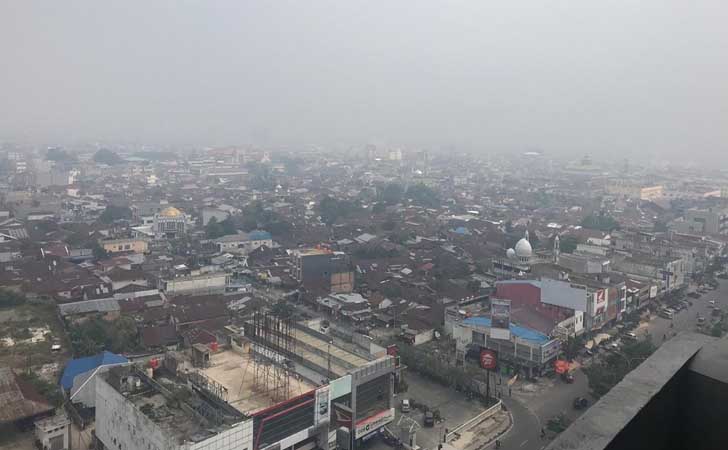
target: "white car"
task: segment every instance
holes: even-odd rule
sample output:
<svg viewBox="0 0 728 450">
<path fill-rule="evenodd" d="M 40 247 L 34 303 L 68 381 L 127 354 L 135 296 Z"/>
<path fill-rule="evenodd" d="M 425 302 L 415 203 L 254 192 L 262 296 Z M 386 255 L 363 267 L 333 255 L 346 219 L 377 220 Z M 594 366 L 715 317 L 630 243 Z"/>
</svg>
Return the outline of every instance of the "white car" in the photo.
<svg viewBox="0 0 728 450">
<path fill-rule="evenodd" d="M 716 301 L 714 300 L 710 300 L 708 303 L 711 305 L 715 305 L 716 303 Z"/>
</svg>

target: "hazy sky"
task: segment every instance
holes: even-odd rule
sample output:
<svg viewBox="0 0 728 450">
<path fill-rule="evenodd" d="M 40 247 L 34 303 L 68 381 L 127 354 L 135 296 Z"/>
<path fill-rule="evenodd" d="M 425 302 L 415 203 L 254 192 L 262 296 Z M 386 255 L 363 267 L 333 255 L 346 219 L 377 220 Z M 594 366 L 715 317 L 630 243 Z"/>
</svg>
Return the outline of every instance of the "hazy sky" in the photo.
<svg viewBox="0 0 728 450">
<path fill-rule="evenodd" d="M 550 152 L 587 153 L 611 152 L 622 157 L 645 153 L 670 157 L 684 153 L 705 158 L 728 154 L 728 1 L 678 0 L 591 1 L 587 0 L 499 1 L 370 0 L 294 1 L 67 1 L 3 0 L 0 4 L 0 138 L 57 140 L 90 139 L 120 139 L 164 143 L 228 144 L 237 143 L 297 144 L 342 142 L 358 144 L 374 141 L 396 145 L 436 147 L 453 144 L 459 148 L 495 151 L 540 148 Z"/>
</svg>

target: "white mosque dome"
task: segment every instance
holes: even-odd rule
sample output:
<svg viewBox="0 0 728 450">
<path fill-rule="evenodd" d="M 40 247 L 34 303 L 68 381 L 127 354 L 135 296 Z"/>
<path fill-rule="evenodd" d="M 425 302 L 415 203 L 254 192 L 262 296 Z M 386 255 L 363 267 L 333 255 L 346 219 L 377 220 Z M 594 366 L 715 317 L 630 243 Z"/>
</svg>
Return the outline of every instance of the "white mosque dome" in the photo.
<svg viewBox="0 0 728 450">
<path fill-rule="evenodd" d="M 528 258 L 532 257 L 533 252 L 532 247 L 529 241 L 524 237 L 518 241 L 515 247 L 515 253 L 517 257 L 522 258 Z"/>
<path fill-rule="evenodd" d="M 516 255 L 516 253 L 514 249 L 513 248 L 509 248 L 506 252 L 506 255 L 508 259 L 514 259 Z"/>
</svg>

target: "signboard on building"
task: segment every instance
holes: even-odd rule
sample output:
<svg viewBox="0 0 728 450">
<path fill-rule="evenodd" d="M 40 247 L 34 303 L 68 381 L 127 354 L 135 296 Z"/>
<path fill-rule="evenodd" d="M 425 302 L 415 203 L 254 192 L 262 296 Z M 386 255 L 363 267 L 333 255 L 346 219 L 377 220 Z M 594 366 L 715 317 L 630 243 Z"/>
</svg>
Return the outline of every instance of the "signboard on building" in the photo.
<svg viewBox="0 0 728 450">
<path fill-rule="evenodd" d="M 510 340 L 510 316 L 511 304 L 510 300 L 498 299 L 491 299 L 491 322 L 490 337 L 494 339 Z"/>
<path fill-rule="evenodd" d="M 386 354 L 395 358 L 395 367 L 399 367 L 400 363 L 400 358 L 399 360 L 398 354 L 399 350 L 397 345 L 396 344 L 392 344 L 386 347 Z"/>
<path fill-rule="evenodd" d="M 606 290 L 602 289 L 598 289 L 594 294 L 594 317 L 605 312 L 607 305 L 607 297 Z"/>
<path fill-rule="evenodd" d="M 393 420 L 395 415 L 395 408 L 391 408 L 357 422 L 355 430 L 355 438 L 358 439 L 370 433 L 379 429 Z"/>
<path fill-rule="evenodd" d="M 331 401 L 329 384 L 318 388 L 315 392 L 315 408 L 314 425 L 316 426 L 322 423 L 329 421 L 329 414 Z"/>
<path fill-rule="evenodd" d="M 487 349 L 481 349 L 480 356 L 480 363 L 481 367 L 488 370 L 494 370 L 497 364 L 497 359 L 495 351 Z"/>
<path fill-rule="evenodd" d="M 333 403 L 333 417 L 335 421 L 335 427 L 344 427 L 350 429 L 352 425 L 352 413 L 351 408 L 341 403 Z"/>
</svg>

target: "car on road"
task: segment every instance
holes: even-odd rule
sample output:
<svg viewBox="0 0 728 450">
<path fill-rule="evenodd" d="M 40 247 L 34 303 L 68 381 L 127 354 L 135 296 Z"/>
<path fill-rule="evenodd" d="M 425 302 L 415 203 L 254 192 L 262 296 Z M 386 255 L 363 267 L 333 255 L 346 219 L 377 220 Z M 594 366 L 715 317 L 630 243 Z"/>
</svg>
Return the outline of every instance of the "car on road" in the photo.
<svg viewBox="0 0 728 450">
<path fill-rule="evenodd" d="M 406 413 L 410 412 L 411 411 L 411 407 L 410 400 L 408 399 L 403 399 L 401 402 L 401 412 Z"/>
<path fill-rule="evenodd" d="M 576 397 L 573 403 L 573 407 L 578 410 L 587 408 L 589 404 L 589 400 L 583 397 Z"/>
<path fill-rule="evenodd" d="M 668 319 L 673 319 L 674 315 L 674 311 L 672 309 L 666 308 L 661 310 L 659 310 L 661 311 L 657 314 L 661 317 Z"/>
<path fill-rule="evenodd" d="M 705 317 L 699 316 L 697 319 L 697 323 L 698 325 L 702 325 L 704 324 L 706 320 Z"/>
<path fill-rule="evenodd" d="M 434 425 L 434 415 L 432 411 L 427 411 L 426 413 L 425 411 L 423 422 L 425 427 L 433 427 Z"/>
<path fill-rule="evenodd" d="M 716 302 L 715 300 L 709 300 L 708 303 L 713 306 L 717 303 Z"/>
<path fill-rule="evenodd" d="M 625 339 L 632 340 L 637 340 L 638 337 L 636 333 L 632 332 L 629 332 L 624 335 Z"/>
</svg>

